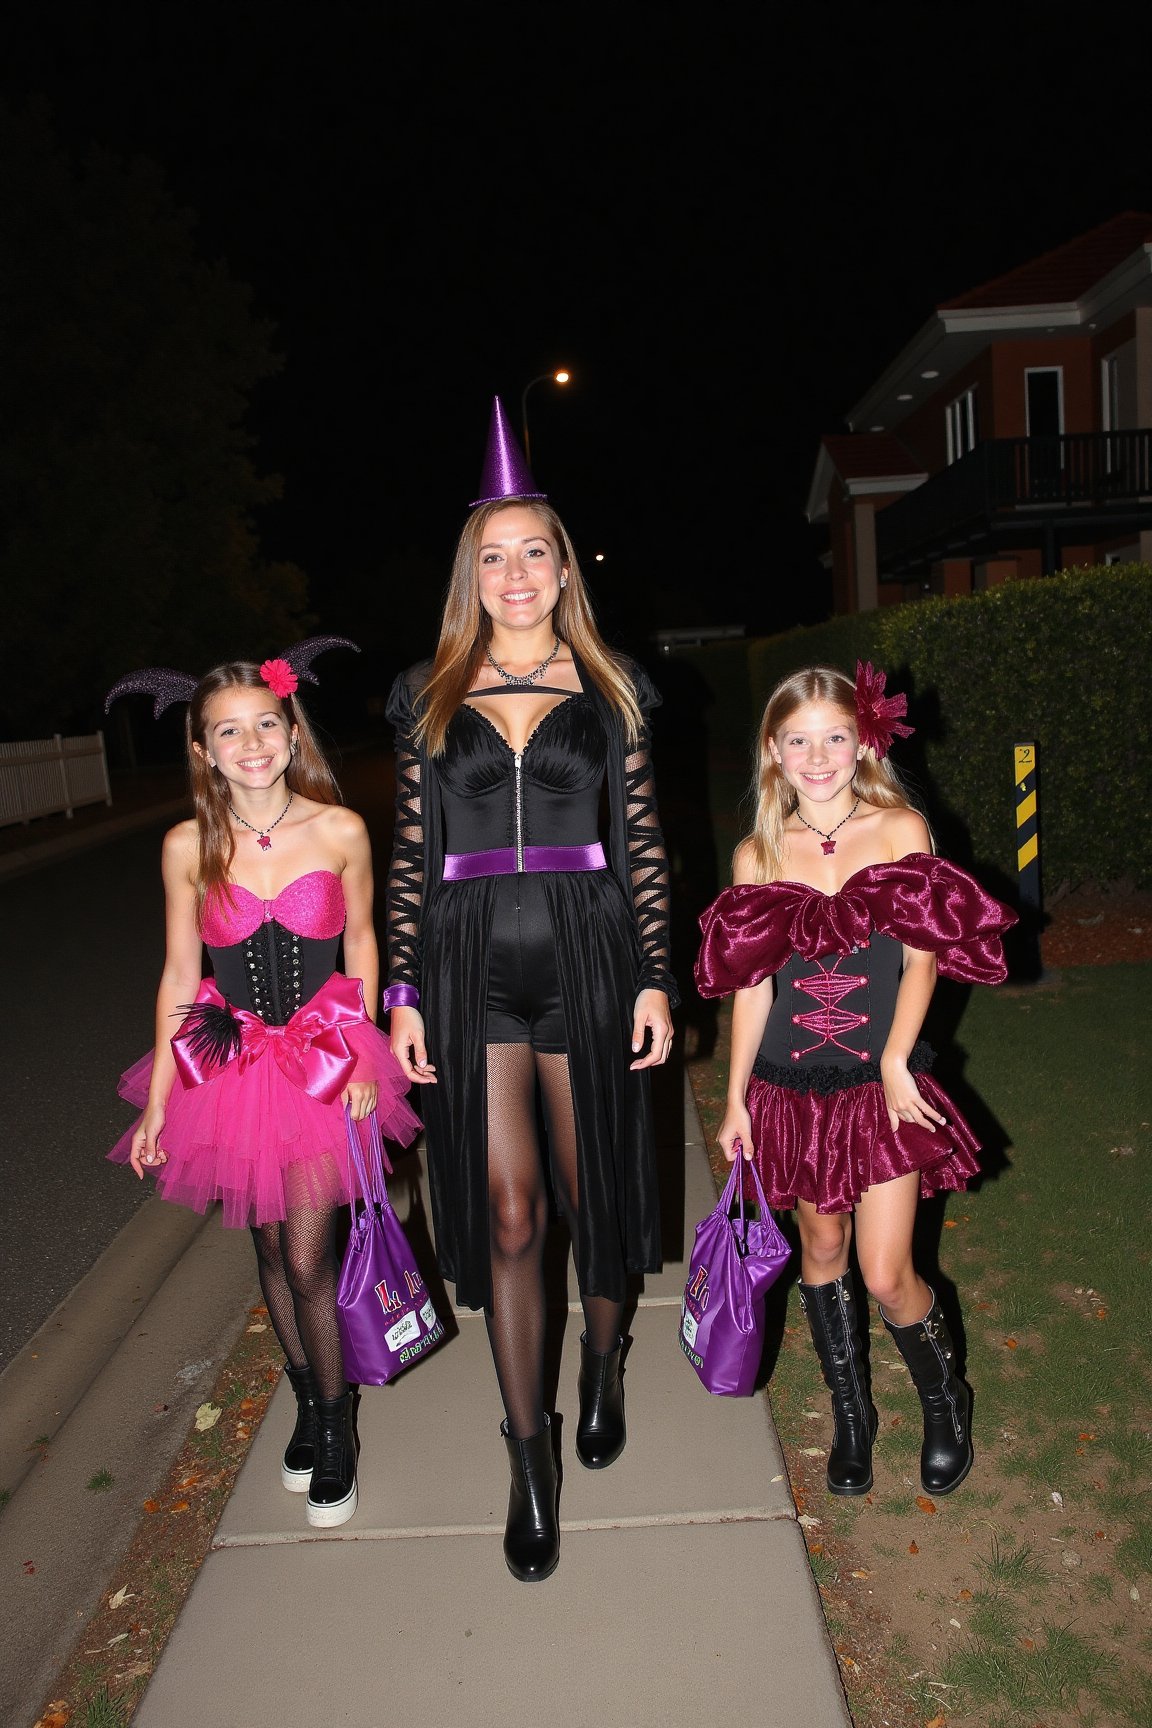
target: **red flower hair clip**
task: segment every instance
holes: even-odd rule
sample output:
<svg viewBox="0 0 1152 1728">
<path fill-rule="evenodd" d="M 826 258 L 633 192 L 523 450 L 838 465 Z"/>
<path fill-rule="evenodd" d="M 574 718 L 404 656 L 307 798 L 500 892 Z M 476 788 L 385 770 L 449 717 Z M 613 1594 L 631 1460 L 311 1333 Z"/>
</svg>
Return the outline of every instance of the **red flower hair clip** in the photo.
<svg viewBox="0 0 1152 1728">
<path fill-rule="evenodd" d="M 883 671 L 876 671 L 871 664 L 857 661 L 855 697 L 858 734 L 861 743 L 874 749 L 877 758 L 882 759 L 888 752 L 894 735 L 905 737 L 911 736 L 915 728 L 903 723 L 902 717 L 907 714 L 907 698 L 904 694 L 885 696 L 886 677 Z"/>
<path fill-rule="evenodd" d="M 298 678 L 289 662 L 282 658 L 267 660 L 261 664 L 259 670 L 261 678 L 275 696 L 281 700 L 293 694 L 298 688 Z"/>
</svg>

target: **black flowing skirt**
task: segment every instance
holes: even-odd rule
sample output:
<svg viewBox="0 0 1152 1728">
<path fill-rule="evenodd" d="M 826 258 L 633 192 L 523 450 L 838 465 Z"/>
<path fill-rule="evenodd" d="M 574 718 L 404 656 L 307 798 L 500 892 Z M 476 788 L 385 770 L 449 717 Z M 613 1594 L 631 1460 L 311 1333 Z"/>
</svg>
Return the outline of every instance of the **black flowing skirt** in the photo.
<svg viewBox="0 0 1152 1728">
<path fill-rule="evenodd" d="M 638 945 L 631 911 L 616 876 L 607 871 L 544 873 L 545 895 L 556 943 L 578 1151 L 581 1283 L 584 1293 L 621 1301 L 627 1296 L 627 1273 L 658 1270 L 660 1263 L 658 1188 L 648 1071 L 631 1072 L 631 1034 L 638 973 Z M 473 1309 L 490 1306 L 491 1290 L 487 1149 L 485 1036 L 490 935 L 498 877 L 441 884 L 430 896 L 422 927 L 423 963 L 422 1000 L 429 1059 L 436 1067 L 437 1083 L 422 1090 L 438 1261 L 462 1304 Z"/>
</svg>

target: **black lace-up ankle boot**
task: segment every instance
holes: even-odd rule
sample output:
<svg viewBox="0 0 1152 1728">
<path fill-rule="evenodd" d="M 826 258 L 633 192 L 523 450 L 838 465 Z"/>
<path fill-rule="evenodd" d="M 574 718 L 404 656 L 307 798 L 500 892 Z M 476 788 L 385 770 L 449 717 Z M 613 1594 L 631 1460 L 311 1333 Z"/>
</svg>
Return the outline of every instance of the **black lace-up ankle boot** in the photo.
<svg viewBox="0 0 1152 1728">
<path fill-rule="evenodd" d="M 357 1507 L 356 1455 L 357 1447 L 352 1418 L 354 1394 L 350 1390 L 340 1397 L 316 1400 L 316 1453 L 306 1508 L 308 1522 L 312 1527 L 327 1528 L 338 1526 L 352 1517 Z"/>
<path fill-rule="evenodd" d="M 500 1426 L 510 1462 L 511 1480 L 504 1552 L 509 1570 L 518 1581 L 529 1582 L 544 1580 L 555 1570 L 559 1560 L 558 1484 L 550 1420 L 545 1416 L 545 1425 L 537 1434 L 522 1440 L 509 1434 L 507 1420 Z"/>
<path fill-rule="evenodd" d="M 932 1293 L 931 1307 L 924 1319 L 911 1325 L 895 1326 L 881 1313 L 882 1319 L 910 1373 L 921 1402 L 924 1421 L 924 1439 L 921 1456 L 921 1481 L 926 1494 L 937 1496 L 949 1494 L 963 1481 L 972 1466 L 973 1454 L 970 1433 L 970 1393 L 955 1371 L 955 1350 L 936 1296 Z"/>
<path fill-rule="evenodd" d="M 593 1352 L 582 1334 L 581 1341 L 581 1361 L 578 1384 L 579 1410 L 575 1447 L 580 1462 L 588 1469 L 602 1469 L 612 1464 L 624 1449 L 626 1436 L 620 1365 L 623 1339 L 618 1339 L 615 1349 L 604 1355 Z"/>
<path fill-rule="evenodd" d="M 797 1284 L 827 1387 L 832 1395 L 834 1434 L 827 1467 L 827 1487 L 833 1495 L 854 1496 L 869 1493 L 873 1484 L 871 1453 L 878 1422 L 866 1382 L 850 1278 L 847 1274 L 827 1284 Z"/>
<path fill-rule="evenodd" d="M 284 1452 L 281 1469 L 282 1484 L 289 1492 L 307 1492 L 310 1486 L 315 1457 L 316 1419 L 315 1405 L 317 1390 L 312 1370 L 307 1366 L 297 1369 L 288 1364 L 286 1368 L 286 1375 L 295 1393 L 297 1408 L 295 1427 Z"/>
</svg>

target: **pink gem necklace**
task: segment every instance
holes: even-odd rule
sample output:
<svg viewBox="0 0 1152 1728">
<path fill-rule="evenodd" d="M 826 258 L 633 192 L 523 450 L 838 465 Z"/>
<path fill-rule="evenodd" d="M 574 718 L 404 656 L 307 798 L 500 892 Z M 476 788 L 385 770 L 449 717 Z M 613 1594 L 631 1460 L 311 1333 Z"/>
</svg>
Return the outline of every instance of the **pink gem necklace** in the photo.
<svg viewBox="0 0 1152 1728">
<path fill-rule="evenodd" d="M 264 852 L 271 848 L 271 831 L 283 820 L 293 800 L 294 793 L 289 792 L 288 799 L 279 816 L 265 830 L 260 830 L 240 816 L 229 802 L 229 811 L 236 822 L 256 834 L 259 845 Z"/>
<path fill-rule="evenodd" d="M 835 852 L 836 844 L 833 837 L 841 827 L 854 816 L 862 800 L 858 797 L 856 802 L 846 816 L 829 831 L 822 831 L 806 820 L 798 810 L 794 811 L 798 819 L 811 831 L 821 837 L 822 843 L 822 853 L 829 856 Z"/>
</svg>

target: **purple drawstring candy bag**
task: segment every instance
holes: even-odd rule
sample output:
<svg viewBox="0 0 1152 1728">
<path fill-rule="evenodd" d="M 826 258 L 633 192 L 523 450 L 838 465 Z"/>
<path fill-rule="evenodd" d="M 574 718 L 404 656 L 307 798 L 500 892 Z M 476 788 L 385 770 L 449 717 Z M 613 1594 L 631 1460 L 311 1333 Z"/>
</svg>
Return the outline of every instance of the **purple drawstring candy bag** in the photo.
<svg viewBox="0 0 1152 1728">
<path fill-rule="evenodd" d="M 745 1164 L 738 1150 L 728 1182 L 714 1210 L 698 1223 L 682 1305 L 679 1343 L 709 1393 L 743 1396 L 751 1394 L 762 1354 L 765 1314 L 763 1297 L 788 1262 L 791 1249 L 772 1216 L 755 1165 Z M 746 1215 L 742 1167 L 751 1171 L 760 1215 L 755 1221 Z M 738 1216 L 730 1217 L 734 1201 L 738 1201 Z"/>
</svg>

